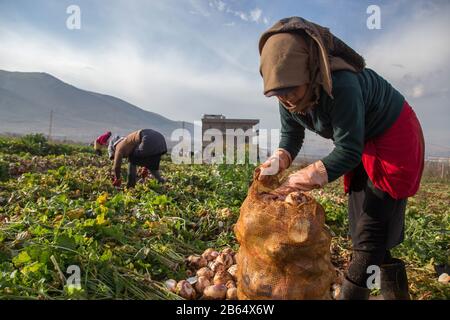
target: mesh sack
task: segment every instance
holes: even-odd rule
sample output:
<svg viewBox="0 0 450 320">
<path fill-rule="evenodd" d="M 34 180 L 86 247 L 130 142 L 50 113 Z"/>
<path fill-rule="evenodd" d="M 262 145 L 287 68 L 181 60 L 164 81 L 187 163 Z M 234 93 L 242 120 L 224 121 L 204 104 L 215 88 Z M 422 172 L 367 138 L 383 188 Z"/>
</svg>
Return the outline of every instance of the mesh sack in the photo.
<svg viewBox="0 0 450 320">
<path fill-rule="evenodd" d="M 335 272 L 332 264 L 330 251 L 331 237 L 324 224 L 325 216 L 323 208 L 311 197 L 305 193 L 297 192 L 289 194 L 285 200 L 276 200 L 268 198 L 266 193 L 280 185 L 277 177 L 271 177 L 271 181 L 264 185 L 255 179 L 250 188 L 247 197 L 240 209 L 240 215 L 234 230 L 240 246 L 237 258 L 237 276 L 238 298 L 243 300 L 278 299 L 296 300 L 311 299 L 331 299 L 330 288 L 335 279 Z"/>
</svg>

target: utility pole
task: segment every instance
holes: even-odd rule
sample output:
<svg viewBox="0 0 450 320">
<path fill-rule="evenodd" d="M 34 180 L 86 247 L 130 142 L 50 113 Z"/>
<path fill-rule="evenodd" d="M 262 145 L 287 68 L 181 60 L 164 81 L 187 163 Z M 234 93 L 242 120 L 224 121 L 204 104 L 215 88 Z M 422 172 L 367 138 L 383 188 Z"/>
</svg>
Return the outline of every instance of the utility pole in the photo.
<svg viewBox="0 0 450 320">
<path fill-rule="evenodd" d="M 53 110 L 51 109 L 50 113 L 50 117 L 49 128 L 48 141 L 52 140 L 51 139 L 52 132 L 53 120 Z"/>
</svg>

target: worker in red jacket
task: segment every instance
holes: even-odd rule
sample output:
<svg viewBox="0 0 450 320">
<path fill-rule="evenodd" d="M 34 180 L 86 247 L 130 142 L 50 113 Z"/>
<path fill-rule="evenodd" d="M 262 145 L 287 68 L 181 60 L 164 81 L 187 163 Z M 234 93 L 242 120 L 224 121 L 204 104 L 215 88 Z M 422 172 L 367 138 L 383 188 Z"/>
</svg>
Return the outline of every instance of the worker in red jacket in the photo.
<svg viewBox="0 0 450 320">
<path fill-rule="evenodd" d="M 110 131 L 108 131 L 98 137 L 94 142 L 94 149 L 97 154 L 97 155 L 101 155 L 102 152 L 101 151 L 102 149 L 106 149 L 108 147 L 108 143 L 110 138 L 112 134 Z"/>
</svg>

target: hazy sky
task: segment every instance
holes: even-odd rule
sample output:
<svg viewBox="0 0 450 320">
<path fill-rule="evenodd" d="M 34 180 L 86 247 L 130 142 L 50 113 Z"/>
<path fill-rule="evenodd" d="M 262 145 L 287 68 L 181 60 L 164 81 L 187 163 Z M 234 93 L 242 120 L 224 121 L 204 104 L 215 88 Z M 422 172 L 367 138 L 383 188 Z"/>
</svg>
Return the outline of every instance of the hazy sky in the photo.
<svg viewBox="0 0 450 320">
<path fill-rule="evenodd" d="M 229 117 L 261 118 L 261 128 L 279 128 L 279 119 L 276 100 L 263 97 L 257 45 L 260 34 L 282 17 L 300 16 L 325 26 L 364 56 L 368 65 L 382 75 L 404 94 L 422 121 L 428 145 L 450 151 L 450 114 L 449 110 L 450 56 L 450 1 L 423 1 L 301 0 L 271 1 L 205 0 L 108 0 L 67 1 L 63 0 L 0 0 L 0 69 L 11 71 L 32 71 L 47 72 L 67 82 L 83 89 L 112 95 L 175 120 L 198 121 L 203 113 L 221 113 Z M 366 25 L 367 7 L 373 3 L 381 8 L 381 30 L 369 30 Z M 81 30 L 66 29 L 67 7 L 74 4 L 81 8 Z"/>
</svg>

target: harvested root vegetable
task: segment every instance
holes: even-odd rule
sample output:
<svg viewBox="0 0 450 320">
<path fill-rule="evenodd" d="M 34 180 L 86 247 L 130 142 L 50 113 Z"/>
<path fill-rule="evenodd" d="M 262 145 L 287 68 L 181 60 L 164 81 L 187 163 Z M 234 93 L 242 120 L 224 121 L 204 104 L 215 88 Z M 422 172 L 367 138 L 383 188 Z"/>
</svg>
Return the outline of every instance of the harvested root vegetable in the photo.
<svg viewBox="0 0 450 320">
<path fill-rule="evenodd" d="M 240 247 L 237 259 L 238 270 L 237 274 L 238 292 L 238 298 L 244 300 L 255 300 L 266 299 L 307 300 L 328 299 L 332 297 L 330 289 L 335 280 L 335 273 L 330 254 L 331 235 L 325 224 L 325 210 L 315 199 L 305 194 L 306 201 L 299 195 L 291 194 L 287 201 L 293 201 L 298 205 L 292 205 L 280 199 L 272 199 L 260 193 L 259 188 L 264 182 L 255 179 L 247 194 L 247 196 L 240 209 L 240 215 L 234 229 Z M 282 183 L 276 183 L 273 187 L 279 187 Z"/>
<path fill-rule="evenodd" d="M 218 252 L 211 248 L 208 248 L 203 252 L 202 257 L 206 259 L 208 262 L 211 261 L 215 260 L 219 254 Z"/>
<path fill-rule="evenodd" d="M 203 298 L 205 299 L 209 299 L 218 300 L 225 299 L 227 294 L 227 288 L 224 284 L 220 284 L 218 285 L 213 285 L 206 288 L 205 289 L 203 294 Z"/>
<path fill-rule="evenodd" d="M 237 288 L 229 288 L 227 291 L 226 295 L 226 299 L 229 300 L 237 300 Z"/>
<path fill-rule="evenodd" d="M 235 254 L 233 250 L 231 249 L 233 248 L 228 247 L 226 249 L 225 247 L 222 251 L 222 253 L 231 255 L 233 256 Z"/>
<path fill-rule="evenodd" d="M 212 259 L 213 260 L 217 259 L 218 255 L 219 257 L 219 253 L 218 251 L 215 251 L 211 252 L 210 256 Z"/>
<path fill-rule="evenodd" d="M 229 289 L 232 288 L 236 288 L 236 284 L 234 280 L 230 280 L 226 283 L 226 287 Z"/>
<path fill-rule="evenodd" d="M 168 289 L 172 292 L 176 292 L 177 281 L 173 279 L 168 279 L 170 280 L 165 281 L 165 285 L 167 288 Z"/>
<path fill-rule="evenodd" d="M 225 267 L 227 269 L 233 265 L 233 258 L 230 254 L 224 253 L 222 253 L 217 257 L 216 262 L 223 264 Z"/>
<path fill-rule="evenodd" d="M 200 276 L 195 284 L 195 289 L 199 295 L 202 295 L 205 289 L 211 285 L 211 283 L 208 278 L 204 277 L 205 276 Z"/>
<path fill-rule="evenodd" d="M 200 256 L 192 255 L 187 258 L 187 260 L 188 266 L 195 269 L 199 269 L 203 267 L 207 266 L 207 261 L 204 257 Z"/>
<path fill-rule="evenodd" d="M 182 280 L 177 284 L 176 289 L 176 293 L 185 299 L 190 300 L 191 300 L 195 299 L 196 295 L 196 293 L 194 289 L 191 284 L 187 281 L 186 280 Z"/>
<path fill-rule="evenodd" d="M 196 274 L 197 274 L 198 277 L 206 277 L 208 279 L 212 279 L 214 277 L 214 273 L 210 268 L 206 267 L 203 267 L 199 269 Z"/>
<path fill-rule="evenodd" d="M 217 273 L 219 271 L 227 270 L 225 265 L 221 263 L 216 260 L 209 263 L 208 266 L 214 273 Z"/>
<path fill-rule="evenodd" d="M 332 298 L 336 300 L 337 300 L 340 294 L 341 290 L 341 286 L 338 284 L 333 284 L 332 289 Z"/>
<path fill-rule="evenodd" d="M 307 199 L 305 195 L 303 193 L 299 192 L 293 192 L 289 194 L 288 194 L 285 199 L 284 201 L 287 203 L 294 205 L 298 205 L 302 203 L 307 201 Z"/>
<path fill-rule="evenodd" d="M 213 281 L 214 285 L 223 284 L 225 285 L 228 281 L 233 280 L 233 278 L 230 273 L 227 272 L 229 271 L 218 271 L 215 275 Z"/>
<path fill-rule="evenodd" d="M 236 278 L 237 270 L 237 264 L 233 264 L 230 268 L 227 269 L 228 273 L 230 273 L 234 280 Z"/>
<path fill-rule="evenodd" d="M 233 290 L 228 293 L 228 289 L 237 289 L 236 281 L 237 265 L 233 263 L 236 255 L 231 248 L 228 247 L 219 252 L 211 248 L 206 249 L 201 256 L 197 255 L 190 255 L 185 260 L 188 267 L 186 271 L 187 279 L 178 282 L 172 278 L 165 281 L 165 286 L 171 291 L 188 300 L 197 299 L 225 299 L 228 295 L 229 299 L 237 299 L 237 293 Z"/>
<path fill-rule="evenodd" d="M 445 284 L 449 284 L 450 282 L 450 277 L 447 273 L 443 273 L 439 276 L 438 281 L 441 283 Z"/>
</svg>

